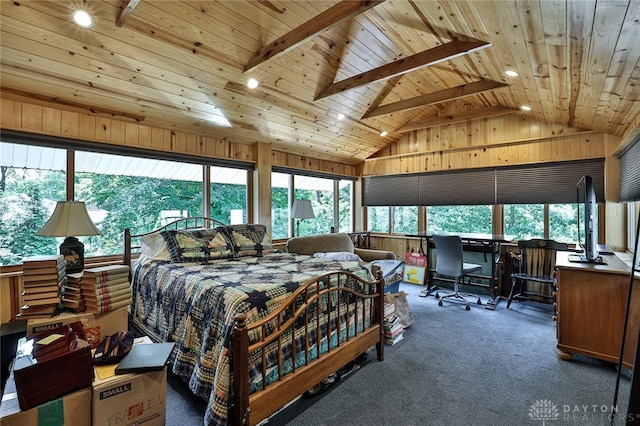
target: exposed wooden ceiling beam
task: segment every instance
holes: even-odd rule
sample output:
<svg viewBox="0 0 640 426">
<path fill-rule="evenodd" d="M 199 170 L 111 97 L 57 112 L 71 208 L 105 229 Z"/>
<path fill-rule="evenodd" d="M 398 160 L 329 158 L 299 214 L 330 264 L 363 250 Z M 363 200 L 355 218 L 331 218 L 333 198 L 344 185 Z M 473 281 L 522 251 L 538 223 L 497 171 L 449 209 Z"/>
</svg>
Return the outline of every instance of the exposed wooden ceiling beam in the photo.
<svg viewBox="0 0 640 426">
<path fill-rule="evenodd" d="M 344 21 L 353 17 L 385 1 L 386 0 L 360 0 L 356 1 L 346 0 L 339 3 L 325 11 L 270 43 L 260 48 L 245 67 L 244 72 L 247 73 L 252 71 L 261 64 L 270 59 L 276 57 L 293 49 L 303 43 L 319 34 L 328 30 Z"/>
<path fill-rule="evenodd" d="M 363 119 L 381 115 L 389 114 L 394 112 L 411 109 L 437 103 L 444 102 L 504 87 L 509 85 L 504 83 L 487 80 L 482 80 L 475 82 L 441 90 L 436 92 L 380 106 L 364 114 Z"/>
<path fill-rule="evenodd" d="M 475 109 L 463 112 L 459 114 L 436 117 L 408 123 L 396 130 L 396 132 L 403 133 L 430 127 L 456 123 L 469 120 L 493 117 L 518 112 L 518 109 L 500 106 L 486 107 L 488 108 Z"/>
<path fill-rule="evenodd" d="M 121 12 L 116 21 L 116 26 L 122 27 L 127 19 L 131 14 L 140 1 L 138 0 L 123 0 L 123 6 Z"/>
<path fill-rule="evenodd" d="M 477 40 L 463 41 L 459 40 L 455 40 L 450 42 L 436 47 L 365 72 L 354 76 L 333 84 L 324 89 L 314 100 L 317 100 L 359 87 L 373 82 L 390 78 L 399 75 L 424 67 L 432 65 L 491 46 L 491 43 Z"/>
</svg>

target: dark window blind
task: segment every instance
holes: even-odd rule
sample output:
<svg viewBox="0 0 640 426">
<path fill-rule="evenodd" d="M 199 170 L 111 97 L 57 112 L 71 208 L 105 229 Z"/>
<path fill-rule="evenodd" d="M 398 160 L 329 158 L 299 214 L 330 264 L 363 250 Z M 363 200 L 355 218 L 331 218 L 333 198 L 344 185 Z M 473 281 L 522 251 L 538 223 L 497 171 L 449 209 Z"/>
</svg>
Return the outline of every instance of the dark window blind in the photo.
<svg viewBox="0 0 640 426">
<path fill-rule="evenodd" d="M 626 202 L 640 200 L 640 138 L 637 138 L 633 143 L 620 157 L 620 202 Z"/>
<path fill-rule="evenodd" d="M 418 175 L 395 175 L 393 176 L 367 177 L 363 178 L 363 206 L 415 206 L 419 205 L 418 192 Z"/>
<path fill-rule="evenodd" d="M 575 203 L 577 199 L 576 185 L 582 176 L 587 175 L 592 177 L 598 202 L 604 202 L 604 159 L 539 164 L 535 165 L 518 166 L 498 168 L 496 172 L 496 180 L 497 204 L 550 204 Z"/>
<path fill-rule="evenodd" d="M 419 181 L 419 197 L 420 205 L 438 206 L 453 205 L 493 205 L 495 202 L 495 168 L 482 169 L 460 170 L 445 172 L 436 172 L 421 175 Z"/>
<path fill-rule="evenodd" d="M 604 202 L 604 159 L 587 160 L 494 168 L 462 170 L 405 175 L 364 177 L 363 206 L 413 206 L 466 205 L 575 203 L 577 199 L 576 185 L 582 176 L 587 175 L 592 177 L 598 202 Z"/>
</svg>

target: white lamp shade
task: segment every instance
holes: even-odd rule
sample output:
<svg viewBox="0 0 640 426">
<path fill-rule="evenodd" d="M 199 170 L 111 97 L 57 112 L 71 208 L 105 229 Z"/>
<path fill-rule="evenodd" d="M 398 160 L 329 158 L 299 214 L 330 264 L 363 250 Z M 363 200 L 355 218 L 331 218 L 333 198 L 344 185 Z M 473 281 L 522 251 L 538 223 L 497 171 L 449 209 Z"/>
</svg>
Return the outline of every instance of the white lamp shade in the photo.
<svg viewBox="0 0 640 426">
<path fill-rule="evenodd" d="M 302 200 L 296 199 L 293 204 L 291 212 L 291 217 L 297 219 L 314 218 L 315 216 L 313 210 L 312 205 L 310 200 Z"/>
<path fill-rule="evenodd" d="M 80 236 L 99 235 L 100 233 L 90 218 L 86 209 L 84 202 L 74 201 L 58 201 L 54 211 L 45 225 L 35 234 L 40 236 L 61 237 Z"/>
</svg>

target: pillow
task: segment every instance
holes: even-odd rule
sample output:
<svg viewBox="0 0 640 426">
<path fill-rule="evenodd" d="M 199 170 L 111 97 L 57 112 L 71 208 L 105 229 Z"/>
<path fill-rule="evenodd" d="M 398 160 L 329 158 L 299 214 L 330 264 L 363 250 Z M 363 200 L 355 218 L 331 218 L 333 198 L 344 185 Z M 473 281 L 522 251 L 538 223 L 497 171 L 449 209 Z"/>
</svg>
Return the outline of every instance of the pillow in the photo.
<svg viewBox="0 0 640 426">
<path fill-rule="evenodd" d="M 228 234 L 230 237 L 236 253 L 238 257 L 249 256 L 261 256 L 265 254 L 279 252 L 272 244 L 265 225 L 259 224 L 240 224 L 238 225 L 230 225 L 226 227 Z"/>
<path fill-rule="evenodd" d="M 145 260 L 150 259 L 150 260 L 169 261 L 171 260 L 170 254 L 164 239 L 160 233 L 151 233 L 140 237 L 141 253 L 145 256 Z"/>
<path fill-rule="evenodd" d="M 312 254 L 314 258 L 324 258 L 337 261 L 362 261 L 359 255 L 349 252 L 320 252 Z"/>
<path fill-rule="evenodd" d="M 167 246 L 172 262 L 195 262 L 222 259 L 234 258 L 235 254 L 231 243 L 223 230 L 219 228 L 214 229 L 208 228 L 197 228 L 199 229 L 176 230 L 169 230 L 160 232 Z"/>
</svg>

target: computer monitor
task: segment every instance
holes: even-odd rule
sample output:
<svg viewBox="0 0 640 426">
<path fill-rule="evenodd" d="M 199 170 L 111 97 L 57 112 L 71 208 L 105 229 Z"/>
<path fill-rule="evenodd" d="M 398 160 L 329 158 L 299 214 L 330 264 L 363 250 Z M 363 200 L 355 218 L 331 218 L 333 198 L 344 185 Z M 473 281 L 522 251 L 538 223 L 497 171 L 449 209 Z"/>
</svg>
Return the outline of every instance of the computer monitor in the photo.
<svg viewBox="0 0 640 426">
<path fill-rule="evenodd" d="M 577 186 L 578 236 L 578 242 L 583 251 L 583 261 L 594 263 L 599 260 L 597 237 L 597 232 L 598 228 L 597 221 L 597 208 L 596 195 L 591 176 L 585 175 L 578 181 Z"/>
</svg>

